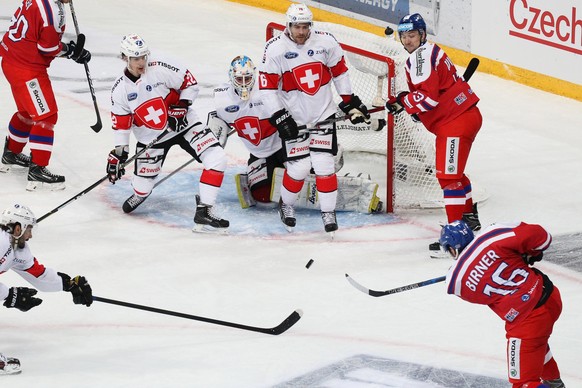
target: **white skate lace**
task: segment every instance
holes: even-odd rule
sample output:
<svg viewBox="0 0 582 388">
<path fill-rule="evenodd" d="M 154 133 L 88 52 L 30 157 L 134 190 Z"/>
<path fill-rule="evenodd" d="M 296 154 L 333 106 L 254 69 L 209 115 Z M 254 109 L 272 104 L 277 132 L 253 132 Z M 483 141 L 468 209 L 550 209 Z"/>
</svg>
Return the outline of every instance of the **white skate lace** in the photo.
<svg viewBox="0 0 582 388">
<path fill-rule="evenodd" d="M 322 218 L 325 226 L 326 225 L 332 224 L 336 223 L 336 216 L 335 212 L 322 212 Z"/>
<path fill-rule="evenodd" d="M 290 205 L 284 204 L 286 203 L 281 203 L 281 210 L 285 218 L 295 218 L 295 212 L 294 208 Z"/>
</svg>

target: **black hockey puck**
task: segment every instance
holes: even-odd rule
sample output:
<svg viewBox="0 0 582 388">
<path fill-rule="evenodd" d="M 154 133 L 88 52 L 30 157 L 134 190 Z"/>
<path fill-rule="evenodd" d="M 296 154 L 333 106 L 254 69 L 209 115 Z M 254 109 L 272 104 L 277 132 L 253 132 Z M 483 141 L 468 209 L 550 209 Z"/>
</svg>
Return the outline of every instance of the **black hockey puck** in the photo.
<svg viewBox="0 0 582 388">
<path fill-rule="evenodd" d="M 385 35 L 389 36 L 393 34 L 394 32 L 394 30 L 389 26 L 387 26 L 385 30 Z"/>
<path fill-rule="evenodd" d="M 312 259 L 310 259 L 307 263 L 305 267 L 306 267 L 308 270 L 313 263 L 315 261 Z"/>
</svg>

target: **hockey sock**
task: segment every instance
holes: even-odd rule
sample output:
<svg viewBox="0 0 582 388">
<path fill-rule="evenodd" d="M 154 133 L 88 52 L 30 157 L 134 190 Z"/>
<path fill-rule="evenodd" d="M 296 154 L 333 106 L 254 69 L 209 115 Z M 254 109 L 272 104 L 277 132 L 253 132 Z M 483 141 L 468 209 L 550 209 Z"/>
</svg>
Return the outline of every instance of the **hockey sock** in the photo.
<svg viewBox="0 0 582 388">
<path fill-rule="evenodd" d="M 472 213 L 473 211 L 472 189 L 471 183 L 469 179 L 465 174 L 461 180 L 461 183 L 463 186 L 464 191 L 465 195 L 465 200 L 464 213 Z"/>
<path fill-rule="evenodd" d="M 40 166 L 47 166 L 51 157 L 54 139 L 54 126 L 57 121 L 58 115 L 55 113 L 41 121 L 35 122 L 31 129 L 29 141 L 31 152 L 32 162 Z"/>
<path fill-rule="evenodd" d="M 319 197 L 320 206 L 321 212 L 330 212 L 336 209 L 337 196 L 338 182 L 336 174 L 325 176 L 316 176 L 316 185 Z"/>
<path fill-rule="evenodd" d="M 221 187 L 224 176 L 224 172 L 214 170 L 210 170 L 204 169 L 201 175 L 200 182 L 200 197 L 201 203 L 212 206 L 216 201 L 217 196 L 219 188 Z"/>
<path fill-rule="evenodd" d="M 281 192 L 281 197 L 284 203 L 293 206 L 297 199 L 298 194 L 301 190 L 304 184 L 304 180 L 296 180 L 288 175 L 288 172 L 285 170 L 282 183 Z"/>
<path fill-rule="evenodd" d="M 22 113 L 16 112 L 12 117 L 9 123 L 9 127 L 8 148 L 12 153 L 18 154 L 22 152 L 28 140 L 33 123 L 26 113 Z"/>
<path fill-rule="evenodd" d="M 460 181 L 439 179 L 439 182 L 443 188 L 444 203 L 448 221 L 450 223 L 457 220 L 461 220 L 465 209 L 466 200 L 465 193 L 462 183 Z"/>
</svg>

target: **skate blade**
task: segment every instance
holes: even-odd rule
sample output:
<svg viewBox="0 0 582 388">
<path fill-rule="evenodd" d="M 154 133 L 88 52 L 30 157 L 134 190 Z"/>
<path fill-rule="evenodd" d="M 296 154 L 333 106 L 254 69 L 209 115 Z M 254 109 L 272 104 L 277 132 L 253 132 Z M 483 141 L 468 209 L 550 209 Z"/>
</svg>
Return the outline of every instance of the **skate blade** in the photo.
<svg viewBox="0 0 582 388">
<path fill-rule="evenodd" d="M 335 237 L 335 231 L 330 231 L 332 232 L 326 232 L 326 233 L 330 238 L 331 241 L 333 241 Z"/>
<path fill-rule="evenodd" d="M 196 233 L 209 234 L 225 235 L 228 234 L 228 228 L 215 228 L 211 226 L 203 224 L 195 224 L 193 228 L 192 227 L 192 232 Z"/>
<path fill-rule="evenodd" d="M 449 259 L 453 257 L 449 254 L 449 253 L 441 251 L 430 251 L 429 256 L 432 259 Z"/>
<path fill-rule="evenodd" d="M 0 164 L 0 173 L 11 173 L 22 174 L 26 172 L 27 174 L 28 170 L 28 167 L 25 167 L 16 165 L 12 165 Z"/>
<path fill-rule="evenodd" d="M 286 225 L 287 224 L 284 224 L 285 228 L 286 229 L 288 233 L 293 233 L 294 229 L 294 227 Z"/>
<path fill-rule="evenodd" d="M 67 187 L 66 186 L 64 182 L 56 183 L 49 183 L 34 181 L 28 181 L 27 185 L 26 190 L 31 192 L 34 191 L 59 191 L 63 190 Z"/>
</svg>

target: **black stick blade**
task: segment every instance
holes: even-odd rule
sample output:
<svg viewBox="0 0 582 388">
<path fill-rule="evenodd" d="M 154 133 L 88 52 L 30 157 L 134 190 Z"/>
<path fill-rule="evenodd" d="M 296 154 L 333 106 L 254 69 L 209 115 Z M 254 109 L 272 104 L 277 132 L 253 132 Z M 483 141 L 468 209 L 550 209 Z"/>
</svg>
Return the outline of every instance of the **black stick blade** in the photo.
<svg viewBox="0 0 582 388">
<path fill-rule="evenodd" d="M 289 329 L 297 323 L 301 318 L 303 314 L 302 310 L 298 309 L 289 315 L 282 323 L 275 327 L 270 329 L 268 334 L 279 335 L 283 333 Z"/>
</svg>

